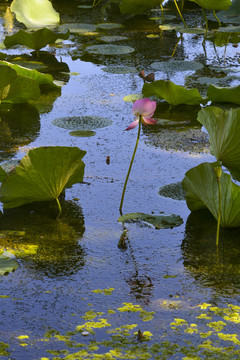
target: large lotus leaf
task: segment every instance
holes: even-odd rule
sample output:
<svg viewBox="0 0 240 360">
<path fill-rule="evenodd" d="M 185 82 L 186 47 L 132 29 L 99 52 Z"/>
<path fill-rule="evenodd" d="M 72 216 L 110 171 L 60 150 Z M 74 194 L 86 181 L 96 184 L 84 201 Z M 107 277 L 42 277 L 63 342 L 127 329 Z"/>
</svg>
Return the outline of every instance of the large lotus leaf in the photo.
<svg viewBox="0 0 240 360">
<path fill-rule="evenodd" d="M 163 2 L 163 0 L 122 0 L 120 4 L 120 10 L 122 14 L 130 14 L 135 15 L 140 14 L 147 10 L 155 7 L 161 5 L 159 4 Z"/>
<path fill-rule="evenodd" d="M 119 223 L 120 222 L 135 222 L 142 221 L 152 225 L 157 229 L 166 228 L 172 228 L 180 225 L 184 222 L 183 221 L 181 217 L 177 215 L 155 215 L 140 213 L 130 213 L 122 216 L 118 218 Z"/>
<path fill-rule="evenodd" d="M 207 93 L 208 99 L 214 102 L 234 103 L 235 104 L 240 105 L 240 85 L 232 87 L 219 87 L 211 84 L 208 89 Z"/>
<path fill-rule="evenodd" d="M 2 100 L 6 98 L 9 92 L 11 84 L 10 86 L 10 84 L 17 76 L 17 72 L 7 66 L 0 66 L 0 80 L 1 78 L 0 85 L 0 104 Z"/>
<path fill-rule="evenodd" d="M 213 167 L 219 166 L 219 162 L 214 163 L 203 163 L 191 169 L 186 173 L 182 183 L 183 187 L 186 192 L 186 201 L 189 208 L 192 211 L 208 208 L 216 220 L 218 219 L 219 199 L 219 192 L 217 178 Z M 240 226 L 240 187 L 232 182 L 230 174 L 222 173 L 220 180 L 221 194 L 221 219 L 220 223 L 222 227 L 236 227 Z"/>
<path fill-rule="evenodd" d="M 9 91 L 7 95 L 3 100 L 3 102 L 14 103 L 25 103 L 29 101 L 30 100 L 37 100 L 40 96 L 40 89 L 38 83 L 33 79 L 26 77 L 22 76 L 18 76 L 11 82 Z"/>
<path fill-rule="evenodd" d="M 163 80 L 158 80 L 151 83 L 144 83 L 142 90 L 144 96 L 155 96 L 158 98 L 166 100 L 169 104 L 174 106 L 182 104 L 191 105 L 198 105 L 204 101 L 204 100 L 200 94 L 197 89 L 187 89 L 182 86 L 174 84 L 172 81 L 168 80 L 167 81 Z"/>
<path fill-rule="evenodd" d="M 14 271 L 18 266 L 18 264 L 15 259 L 15 256 L 11 253 L 7 251 L 2 251 L 0 254 L 0 276 L 8 274 L 10 272 Z"/>
<path fill-rule="evenodd" d="M 19 65 L 10 63 L 10 62 L 0 60 L 0 70 L 2 66 L 6 66 L 16 71 L 17 75 L 19 75 L 23 77 L 27 77 L 32 79 L 36 81 L 37 82 L 39 86 L 45 86 L 55 88 L 59 88 L 59 86 L 54 83 L 52 75 L 48 74 L 43 74 L 38 71 L 34 69 L 29 69 Z"/>
<path fill-rule="evenodd" d="M 62 191 L 66 188 L 71 187 L 74 183 L 82 182 L 85 166 L 81 159 L 82 159 L 86 152 L 76 147 L 42 147 L 31 150 L 28 153 L 21 161 L 19 166 L 18 166 L 3 179 L 0 191 L 0 199 L 3 203 L 5 208 L 12 208 L 38 201 L 47 201 L 55 199 L 57 200 Z"/>
<path fill-rule="evenodd" d="M 94 130 L 99 128 L 103 128 L 111 125 L 112 124 L 112 120 L 110 119 L 97 116 L 74 116 L 72 117 L 67 117 L 57 118 L 52 121 L 52 124 L 61 128 L 72 130 Z"/>
<path fill-rule="evenodd" d="M 210 147 L 211 153 L 215 156 L 217 160 L 221 161 L 233 174 L 240 181 L 240 148 L 239 144 L 240 124 L 240 108 L 234 109 L 226 110 L 216 107 L 209 107 L 201 110 L 198 114 L 198 120 L 207 130 L 209 134 Z"/>
<path fill-rule="evenodd" d="M 60 20 L 59 14 L 54 10 L 50 1 L 48 0 L 13 0 L 10 7 L 10 10 L 15 13 L 16 17 L 18 21 L 23 23 L 28 28 L 40 28 L 46 26 L 53 25 L 57 25 Z"/>
<path fill-rule="evenodd" d="M 29 32 L 24 30 L 20 30 L 16 33 L 12 35 L 8 36 L 5 37 L 4 41 L 4 45 L 8 48 L 20 44 L 20 45 L 24 45 L 31 49 L 38 50 L 39 50 L 49 44 L 56 43 L 54 42 L 58 39 L 64 39 L 64 40 L 68 39 L 70 35 L 70 31 L 69 30 L 65 32 L 61 33 L 58 33 L 46 28 L 43 28 L 33 32 Z"/>
<path fill-rule="evenodd" d="M 232 5 L 231 0 L 195 0 L 188 0 L 197 3 L 199 6 L 205 9 L 212 10 L 226 10 L 230 7 L 231 3 Z"/>
</svg>

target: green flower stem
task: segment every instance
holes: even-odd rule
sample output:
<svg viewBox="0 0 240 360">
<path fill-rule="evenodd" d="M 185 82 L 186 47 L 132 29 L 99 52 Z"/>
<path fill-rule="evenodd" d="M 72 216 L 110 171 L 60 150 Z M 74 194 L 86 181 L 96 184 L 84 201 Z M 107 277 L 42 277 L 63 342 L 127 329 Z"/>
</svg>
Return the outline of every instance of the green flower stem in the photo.
<svg viewBox="0 0 240 360">
<path fill-rule="evenodd" d="M 185 28 L 187 28 L 186 22 L 185 21 L 183 17 L 179 8 L 176 0 L 174 0 L 175 5 L 180 16 Z"/>
<path fill-rule="evenodd" d="M 221 191 L 220 178 L 218 178 L 217 180 L 218 182 L 218 186 L 219 198 L 219 202 L 218 217 L 217 226 L 216 241 L 216 245 L 218 249 L 219 241 L 219 236 L 220 228 L 221 212 Z"/>
<path fill-rule="evenodd" d="M 57 218 L 59 218 L 61 214 L 62 210 L 60 202 L 58 198 L 56 198 L 57 203 L 59 211 Z"/>
<path fill-rule="evenodd" d="M 206 16 L 205 10 L 202 8 L 203 15 L 205 20 L 206 26 L 206 30 L 204 38 L 203 43 L 205 43 L 207 37 L 208 29 L 208 20 Z"/>
<path fill-rule="evenodd" d="M 219 19 L 216 14 L 215 10 L 213 10 L 213 14 L 219 25 L 220 27 L 221 25 L 221 23 Z"/>
<path fill-rule="evenodd" d="M 122 215 L 122 208 L 125 192 L 128 180 L 131 170 L 135 156 L 139 141 L 141 128 L 142 118 L 142 117 L 140 114 L 139 122 L 137 138 L 135 146 L 132 157 L 128 171 L 125 181 L 122 194 L 119 210 L 121 215 Z"/>
</svg>

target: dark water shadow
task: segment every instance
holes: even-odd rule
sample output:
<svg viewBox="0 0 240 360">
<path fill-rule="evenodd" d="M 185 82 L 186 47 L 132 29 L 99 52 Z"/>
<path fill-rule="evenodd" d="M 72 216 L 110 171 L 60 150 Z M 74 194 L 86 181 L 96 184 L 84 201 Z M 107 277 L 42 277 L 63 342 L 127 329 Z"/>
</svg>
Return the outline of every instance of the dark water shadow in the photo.
<svg viewBox="0 0 240 360">
<path fill-rule="evenodd" d="M 52 278 L 66 277 L 74 274 L 84 266 L 85 260 L 84 261 L 85 251 L 79 242 L 85 232 L 83 211 L 78 205 L 71 201 L 62 201 L 62 214 L 60 218 L 56 219 L 58 210 L 55 202 L 45 202 L 28 205 L 13 209 L 5 210 L 0 217 L 0 234 L 2 234 L 1 245 L 17 251 L 17 257 L 23 265 L 24 269 L 31 275 L 36 274 L 46 276 Z"/>
<path fill-rule="evenodd" d="M 182 258 L 184 266 L 187 272 L 193 276 L 197 283 L 201 286 L 208 287 L 215 291 L 215 295 L 230 295 L 239 294 L 240 290 L 240 265 L 239 261 L 240 255 L 240 228 L 228 229 L 220 229 L 219 249 L 216 248 L 216 229 L 217 223 L 208 210 L 200 210 L 190 214 L 187 220 L 185 231 L 185 236 L 181 245 Z"/>
<path fill-rule="evenodd" d="M 40 119 L 38 110 L 33 106 L 29 104 L 18 104 L 14 105 L 8 104 L 1 104 L 0 115 L 0 161 L 6 160 L 12 157 L 16 152 L 18 147 L 22 146 L 27 145 L 33 141 L 38 137 L 40 129 Z"/>
</svg>

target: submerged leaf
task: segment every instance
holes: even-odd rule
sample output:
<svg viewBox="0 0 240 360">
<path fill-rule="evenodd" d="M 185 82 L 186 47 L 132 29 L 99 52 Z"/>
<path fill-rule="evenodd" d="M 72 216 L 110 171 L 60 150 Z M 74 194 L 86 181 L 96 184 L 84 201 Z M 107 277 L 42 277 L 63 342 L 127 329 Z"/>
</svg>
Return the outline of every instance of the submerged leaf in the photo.
<svg viewBox="0 0 240 360">
<path fill-rule="evenodd" d="M 72 117 L 67 117 L 57 118 L 52 121 L 52 124 L 61 128 L 72 130 L 94 130 L 99 128 L 103 128 L 111 125 L 112 124 L 112 120 L 110 119 L 97 116 L 74 116 Z"/>
<path fill-rule="evenodd" d="M 174 106 L 182 104 L 191 105 L 198 105 L 204 101 L 204 100 L 200 94 L 197 89 L 187 89 L 182 86 L 174 84 L 172 81 L 168 80 L 167 81 L 163 80 L 157 80 L 150 84 L 144 83 L 142 90 L 143 94 L 147 97 L 152 96 L 156 96 L 157 98 L 166 100 L 169 104 Z"/>
<path fill-rule="evenodd" d="M 219 199 L 219 194 L 218 183 L 214 168 L 219 165 L 219 161 L 214 163 L 203 163 L 191 169 L 186 173 L 182 183 L 183 187 L 186 192 L 186 201 L 189 208 L 192 211 L 208 208 L 216 220 L 218 219 Z M 230 174 L 222 173 L 220 180 L 221 194 L 221 219 L 220 223 L 222 227 L 236 227 L 240 226 L 240 187 L 232 182 Z"/>
<path fill-rule="evenodd" d="M 69 30 L 65 32 L 61 33 L 58 33 L 46 28 L 43 28 L 33 32 L 26 31 L 24 30 L 20 30 L 16 33 L 10 36 L 6 36 L 4 40 L 4 45 L 8 48 L 20 44 L 20 45 L 24 45 L 31 49 L 38 50 L 39 50 L 49 44 L 56 43 L 54 42 L 58 39 L 62 39 L 66 40 L 69 38 L 70 32 Z"/>
<path fill-rule="evenodd" d="M 199 70 L 203 68 L 203 65 L 200 63 L 195 61 L 177 60 L 171 60 L 169 61 L 155 62 L 151 64 L 151 67 L 156 70 L 161 71 L 167 72 L 188 71 L 194 71 Z"/>
<path fill-rule="evenodd" d="M 106 44 L 99 44 L 101 45 L 96 45 L 88 46 L 86 49 L 89 53 L 99 55 L 116 55 L 116 56 L 124 54 L 128 54 L 135 51 L 134 48 L 130 47 L 130 46 Z"/>
<path fill-rule="evenodd" d="M 209 134 L 210 147 L 211 153 L 215 156 L 217 160 L 221 161 L 233 174 L 240 181 L 240 148 L 239 144 L 240 122 L 240 108 L 235 109 L 225 110 L 215 107 L 209 107 L 201 110 L 198 114 L 198 120 L 207 130 Z"/>
<path fill-rule="evenodd" d="M 23 23 L 28 28 L 40 28 L 44 26 L 55 25 L 59 23 L 60 19 L 59 14 L 54 10 L 50 1 L 48 0 L 13 0 L 10 7 L 10 10 L 15 13 L 16 17 L 18 21 Z"/>
<path fill-rule="evenodd" d="M 15 170 L 9 173 L 3 180 L 0 190 L 0 199 L 3 203 L 5 208 L 11 208 L 38 201 L 47 201 L 55 199 L 57 200 L 62 191 L 66 188 L 70 187 L 74 184 L 83 180 L 84 169 L 85 165 L 81 160 L 86 152 L 76 147 L 42 147 L 31 150 L 28 153 L 21 161 L 19 166 L 16 166 Z"/>
<path fill-rule="evenodd" d="M 217 102 L 232 103 L 239 105 L 240 105 L 240 85 L 232 87 L 219 87 L 211 84 L 208 89 L 207 95 L 209 100 L 213 102 Z"/>
<path fill-rule="evenodd" d="M 135 222 L 142 221 L 148 223 L 152 225 L 157 229 L 166 228 L 172 228 L 178 226 L 180 226 L 183 222 L 182 218 L 180 216 L 176 215 L 155 215 L 140 213 L 130 213 L 122 216 L 118 218 L 119 223 L 120 222 Z"/>
</svg>

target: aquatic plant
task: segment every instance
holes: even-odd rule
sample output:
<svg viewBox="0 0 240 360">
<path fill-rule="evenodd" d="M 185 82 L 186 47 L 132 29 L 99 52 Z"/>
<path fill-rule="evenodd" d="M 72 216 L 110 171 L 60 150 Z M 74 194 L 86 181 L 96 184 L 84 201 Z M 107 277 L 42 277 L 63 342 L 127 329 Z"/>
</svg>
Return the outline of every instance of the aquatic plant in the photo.
<svg viewBox="0 0 240 360">
<path fill-rule="evenodd" d="M 141 125 L 142 123 L 147 126 L 148 125 L 152 125 L 156 124 L 156 120 L 152 119 L 152 117 L 155 111 L 156 107 L 156 102 L 151 100 L 147 98 L 145 98 L 136 101 L 133 106 L 132 112 L 135 117 L 135 120 L 128 126 L 126 130 L 130 130 L 134 128 L 139 124 L 137 138 L 135 146 L 132 157 L 127 175 L 125 181 L 122 194 L 119 210 L 122 215 L 122 207 L 126 188 L 128 180 L 131 170 L 135 156 L 139 141 L 141 129 Z"/>
<path fill-rule="evenodd" d="M 57 146 L 53 147 L 40 147 L 29 151 L 27 155 L 23 158 L 18 166 L 3 178 L 0 190 L 0 199 L 3 203 L 4 209 L 12 208 L 38 201 L 45 201 L 56 200 L 59 210 L 59 216 L 61 212 L 61 206 L 59 201 L 59 197 L 63 190 L 70 187 L 75 183 L 82 182 L 83 178 L 85 165 L 81 160 L 84 156 L 87 153 L 76 147 L 66 147 Z"/>
<path fill-rule="evenodd" d="M 10 7 L 10 10 L 15 13 L 16 17 L 18 21 L 23 23 L 27 28 L 40 28 L 44 26 L 49 26 L 51 25 L 56 26 L 60 20 L 59 13 L 54 10 L 50 1 L 48 0 L 13 0 Z"/>
</svg>

